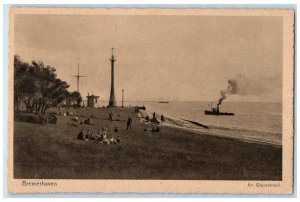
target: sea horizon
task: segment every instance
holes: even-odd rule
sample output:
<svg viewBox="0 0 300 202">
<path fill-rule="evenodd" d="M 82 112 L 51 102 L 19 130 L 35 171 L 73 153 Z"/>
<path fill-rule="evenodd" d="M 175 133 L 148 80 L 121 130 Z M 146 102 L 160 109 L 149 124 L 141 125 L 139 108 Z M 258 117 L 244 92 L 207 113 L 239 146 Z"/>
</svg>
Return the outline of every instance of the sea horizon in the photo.
<svg viewBox="0 0 300 202">
<path fill-rule="evenodd" d="M 131 102 L 201 102 L 216 103 L 219 101 L 207 101 L 187 100 L 186 101 L 180 100 L 125 100 L 122 102 L 126 103 Z M 267 103 L 282 104 L 282 102 L 263 101 L 224 101 L 227 103 Z M 97 102 L 109 102 L 109 100 L 100 100 Z M 116 100 L 117 103 L 121 103 L 122 101 L 123 100 Z"/>
</svg>

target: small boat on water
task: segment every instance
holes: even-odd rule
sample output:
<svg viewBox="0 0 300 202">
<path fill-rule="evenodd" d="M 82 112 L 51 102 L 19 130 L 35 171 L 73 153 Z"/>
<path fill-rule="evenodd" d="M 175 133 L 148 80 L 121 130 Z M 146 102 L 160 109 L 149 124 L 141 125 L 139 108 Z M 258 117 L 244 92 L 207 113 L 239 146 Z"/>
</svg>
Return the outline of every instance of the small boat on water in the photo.
<svg viewBox="0 0 300 202">
<path fill-rule="evenodd" d="M 158 103 L 168 104 L 170 102 L 168 101 L 159 101 Z"/>
<path fill-rule="evenodd" d="M 212 102 L 211 104 L 211 110 L 207 110 L 203 111 L 205 112 L 205 115 L 214 115 L 218 116 L 220 115 L 229 116 L 233 116 L 236 114 L 229 112 L 220 112 L 219 110 L 219 106 L 216 107 L 218 108 L 212 108 Z"/>
</svg>

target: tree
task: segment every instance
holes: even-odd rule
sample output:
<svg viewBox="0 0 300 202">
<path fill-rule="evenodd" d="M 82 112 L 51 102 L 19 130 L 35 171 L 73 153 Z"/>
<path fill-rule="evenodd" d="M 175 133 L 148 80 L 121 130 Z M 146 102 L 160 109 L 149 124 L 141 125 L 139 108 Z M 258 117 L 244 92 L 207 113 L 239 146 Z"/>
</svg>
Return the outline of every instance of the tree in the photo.
<svg viewBox="0 0 300 202">
<path fill-rule="evenodd" d="M 55 107 L 64 100 L 69 94 L 67 90 L 69 86 L 67 82 L 60 80 L 62 79 L 57 78 L 56 69 L 50 66 L 46 66 L 41 62 L 32 61 L 31 65 L 22 61 L 19 56 L 15 56 L 14 61 L 14 90 L 15 106 L 17 111 L 19 110 L 19 106 L 21 101 L 23 101 L 28 111 L 44 114 L 49 107 Z"/>
<path fill-rule="evenodd" d="M 37 93 L 38 89 L 37 83 L 34 81 L 36 80 L 35 76 L 31 67 L 28 63 L 22 61 L 18 55 L 14 57 L 14 100 L 15 106 L 17 111 L 19 111 L 19 107 L 22 100 L 24 102 L 27 104 L 33 96 Z"/>
<path fill-rule="evenodd" d="M 49 107 L 54 107 L 61 103 L 62 101 L 66 99 L 68 93 L 67 89 L 69 88 L 69 84 L 67 82 L 60 80 L 62 79 L 57 78 L 56 70 L 54 67 L 48 66 L 45 67 L 43 63 L 42 62 L 38 62 L 32 61 L 32 65 L 36 67 L 40 70 L 39 77 L 40 78 L 38 83 L 39 89 L 40 94 L 42 99 L 39 103 L 39 111 L 37 112 L 44 114 Z"/>
<path fill-rule="evenodd" d="M 70 92 L 67 98 L 67 105 L 72 105 L 78 107 L 80 107 L 81 106 L 82 98 L 81 94 L 79 92 L 75 91 L 71 93 Z"/>
</svg>

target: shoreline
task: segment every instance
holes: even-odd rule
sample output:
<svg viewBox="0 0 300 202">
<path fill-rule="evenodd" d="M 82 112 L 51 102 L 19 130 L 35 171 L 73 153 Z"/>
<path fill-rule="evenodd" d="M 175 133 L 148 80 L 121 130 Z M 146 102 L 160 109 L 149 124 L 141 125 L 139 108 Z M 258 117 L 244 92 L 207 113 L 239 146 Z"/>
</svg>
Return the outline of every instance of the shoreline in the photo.
<svg viewBox="0 0 300 202">
<path fill-rule="evenodd" d="M 274 147 L 281 148 L 283 144 L 279 143 L 274 142 L 276 141 L 270 142 L 266 141 L 257 139 L 243 138 L 227 135 L 225 134 L 219 134 L 210 130 L 210 126 L 208 126 L 208 129 L 198 125 L 199 124 L 203 125 L 203 124 L 197 121 L 192 120 L 188 120 L 181 118 L 176 118 L 168 116 L 165 116 L 166 121 L 164 122 L 159 123 L 158 126 L 162 127 L 166 127 L 175 128 L 183 131 L 190 132 L 201 135 L 206 135 L 224 138 L 232 139 L 248 143 L 253 143 L 265 145 L 269 145 Z M 141 122 L 145 121 L 145 115 L 151 117 L 151 112 L 143 110 L 138 110 L 141 115 L 141 117 L 139 117 L 141 121 Z M 197 122 L 198 124 L 193 123 L 193 122 Z M 181 122 L 180 124 L 177 122 Z"/>
<path fill-rule="evenodd" d="M 274 144 L 267 142 L 265 142 L 257 140 L 243 139 L 235 137 L 229 136 L 225 136 L 217 134 L 212 132 L 208 132 L 200 131 L 196 129 L 190 128 L 186 128 L 174 125 L 164 124 L 166 125 L 161 125 L 159 126 L 172 128 L 176 129 L 181 130 L 185 132 L 190 132 L 199 135 L 203 135 L 215 137 L 224 138 L 238 141 L 246 143 L 251 143 L 263 145 L 270 146 L 278 148 L 282 148 L 282 145 L 278 144 Z"/>
</svg>

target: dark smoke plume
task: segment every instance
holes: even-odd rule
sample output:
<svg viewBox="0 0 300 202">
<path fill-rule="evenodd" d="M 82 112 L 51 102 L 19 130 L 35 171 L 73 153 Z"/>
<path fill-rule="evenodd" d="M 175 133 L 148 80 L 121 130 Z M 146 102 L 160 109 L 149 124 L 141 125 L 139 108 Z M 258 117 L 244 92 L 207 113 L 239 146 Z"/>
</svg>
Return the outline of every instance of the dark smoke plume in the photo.
<svg viewBox="0 0 300 202">
<path fill-rule="evenodd" d="M 239 89 L 237 80 L 233 79 L 229 79 L 231 80 L 228 80 L 228 85 L 226 90 L 221 90 L 220 92 L 221 96 L 218 102 L 217 106 L 219 106 L 222 102 L 224 100 L 227 98 L 227 95 L 232 94 L 237 94 L 239 93 Z"/>
<path fill-rule="evenodd" d="M 218 102 L 218 107 L 227 97 L 227 96 L 232 94 L 245 95 L 265 96 L 269 93 L 282 89 L 282 75 L 278 74 L 272 77 L 264 77 L 252 79 L 240 74 L 235 77 L 235 78 L 228 80 L 228 84 L 227 89 L 223 90 L 220 91 L 221 96 Z"/>
</svg>

